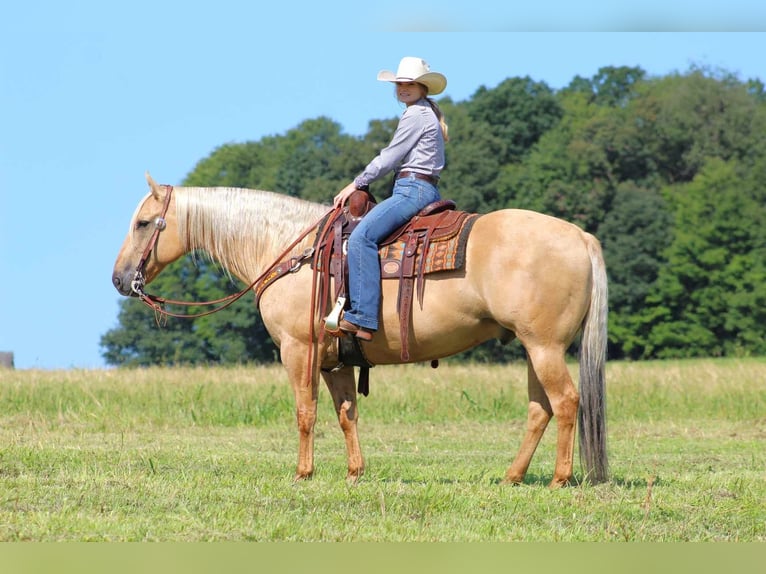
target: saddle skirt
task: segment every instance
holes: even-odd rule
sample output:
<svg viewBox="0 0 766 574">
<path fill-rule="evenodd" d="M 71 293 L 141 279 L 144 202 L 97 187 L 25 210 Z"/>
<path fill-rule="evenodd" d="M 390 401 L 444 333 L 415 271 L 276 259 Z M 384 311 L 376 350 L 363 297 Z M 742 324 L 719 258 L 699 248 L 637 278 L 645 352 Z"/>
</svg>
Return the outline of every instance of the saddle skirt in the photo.
<svg viewBox="0 0 766 574">
<path fill-rule="evenodd" d="M 400 325 L 401 357 L 404 362 L 409 361 L 408 343 L 414 294 L 417 290 L 418 303 L 422 309 L 426 274 L 462 269 L 465 264 L 466 245 L 472 227 L 479 215 L 457 210 L 454 202 L 450 200 L 440 200 L 424 208 L 405 225 L 398 229 L 382 242 L 379 249 L 382 280 L 399 280 L 397 307 Z M 348 237 L 356 226 L 375 204 L 371 194 L 358 190 L 350 199 L 346 208 L 340 212 L 332 212 L 320 227 L 315 246 L 315 271 L 320 278 L 320 300 L 326 300 L 321 293 L 330 294 L 329 287 L 331 277 L 334 285 L 333 301 L 347 292 L 348 274 L 343 246 Z"/>
<path fill-rule="evenodd" d="M 395 279 L 411 276 L 413 272 L 423 275 L 443 271 L 461 269 L 464 265 L 467 239 L 477 214 L 451 210 L 424 216 L 418 215 L 406 226 L 387 239 L 380 247 L 381 279 Z M 406 263 L 414 254 L 414 264 L 411 269 Z M 413 246 L 417 250 L 412 253 Z"/>
</svg>

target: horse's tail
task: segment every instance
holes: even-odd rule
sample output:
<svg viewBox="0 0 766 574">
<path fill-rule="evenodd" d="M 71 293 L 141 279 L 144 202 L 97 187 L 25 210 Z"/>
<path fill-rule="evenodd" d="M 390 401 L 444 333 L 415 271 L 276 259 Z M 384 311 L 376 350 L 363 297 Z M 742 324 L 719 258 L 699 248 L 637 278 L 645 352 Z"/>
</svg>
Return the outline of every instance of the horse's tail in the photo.
<svg viewBox="0 0 766 574">
<path fill-rule="evenodd" d="M 578 417 L 580 458 L 586 474 L 586 479 L 594 483 L 607 481 L 609 473 L 606 444 L 606 404 L 605 371 L 607 340 L 608 298 L 607 274 L 600 243 L 594 236 L 587 234 L 586 238 L 587 248 L 591 262 L 592 282 L 590 306 L 583 323 L 579 356 L 580 400 Z"/>
</svg>

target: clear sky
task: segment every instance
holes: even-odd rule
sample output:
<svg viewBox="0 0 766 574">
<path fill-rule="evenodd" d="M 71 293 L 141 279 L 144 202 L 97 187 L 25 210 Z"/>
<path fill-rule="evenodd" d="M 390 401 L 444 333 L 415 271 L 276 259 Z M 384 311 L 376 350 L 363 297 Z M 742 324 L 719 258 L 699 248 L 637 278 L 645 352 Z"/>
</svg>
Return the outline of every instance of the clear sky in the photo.
<svg viewBox="0 0 766 574">
<path fill-rule="evenodd" d="M 98 340 L 117 323 L 119 296 L 110 283 L 112 267 L 134 209 L 146 191 L 145 170 L 161 183 L 179 184 L 198 162 L 225 143 L 252 141 L 286 132 L 306 119 L 326 116 L 340 123 L 347 134 L 363 135 L 370 120 L 399 116 L 401 111 L 389 86 L 374 79 L 381 68 L 395 69 L 401 56 L 421 56 L 449 78 L 446 95 L 459 102 L 470 98 L 480 86 L 493 87 L 506 78 L 527 75 L 558 90 L 578 75 L 589 78 L 604 66 L 639 66 L 653 76 L 686 71 L 692 65 L 708 66 L 766 82 L 766 34 L 752 31 L 766 30 L 766 3 L 735 0 L 727 2 L 643 2 L 635 7 L 614 2 L 546 2 L 523 8 L 508 0 L 469 2 L 392 2 L 262 3 L 249 0 L 108 2 L 103 0 L 28 0 L 6 4 L 0 23 L 0 351 L 13 351 L 17 369 L 104 368 Z"/>
</svg>

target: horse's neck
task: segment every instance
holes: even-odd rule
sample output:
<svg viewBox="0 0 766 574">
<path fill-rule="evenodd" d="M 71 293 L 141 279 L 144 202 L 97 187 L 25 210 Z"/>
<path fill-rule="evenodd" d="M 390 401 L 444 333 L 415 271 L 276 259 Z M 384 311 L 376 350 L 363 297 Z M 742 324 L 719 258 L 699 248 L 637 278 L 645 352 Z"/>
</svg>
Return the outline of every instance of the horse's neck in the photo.
<svg viewBox="0 0 766 574">
<path fill-rule="evenodd" d="M 179 232 L 188 252 L 204 251 L 230 273 L 246 282 L 252 281 L 267 269 L 301 233 L 318 220 L 330 208 L 292 197 L 267 191 L 232 188 L 180 188 L 176 198 L 179 223 Z M 295 250 L 302 249 L 305 243 L 311 241 L 313 234 L 309 234 L 309 238 L 296 245 Z"/>
</svg>

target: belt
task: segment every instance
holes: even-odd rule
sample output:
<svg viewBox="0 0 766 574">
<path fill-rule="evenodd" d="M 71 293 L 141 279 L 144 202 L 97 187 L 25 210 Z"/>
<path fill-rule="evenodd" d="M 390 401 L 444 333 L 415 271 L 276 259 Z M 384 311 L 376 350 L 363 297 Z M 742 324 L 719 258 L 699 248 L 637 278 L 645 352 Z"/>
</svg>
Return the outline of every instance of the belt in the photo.
<svg viewBox="0 0 766 574">
<path fill-rule="evenodd" d="M 397 173 L 396 179 L 404 177 L 409 177 L 409 176 L 426 181 L 437 186 L 440 178 L 436 176 L 432 176 L 415 172 L 409 171 L 401 171 Z"/>
</svg>

